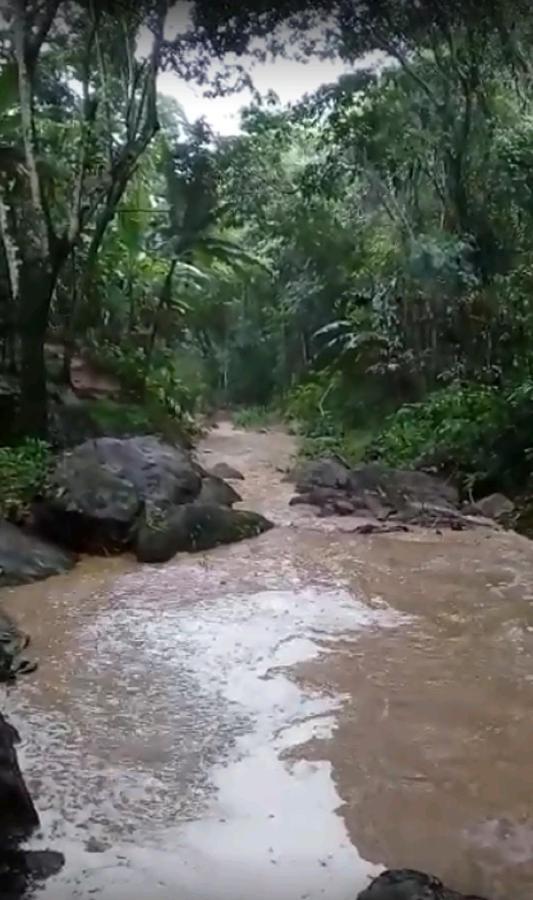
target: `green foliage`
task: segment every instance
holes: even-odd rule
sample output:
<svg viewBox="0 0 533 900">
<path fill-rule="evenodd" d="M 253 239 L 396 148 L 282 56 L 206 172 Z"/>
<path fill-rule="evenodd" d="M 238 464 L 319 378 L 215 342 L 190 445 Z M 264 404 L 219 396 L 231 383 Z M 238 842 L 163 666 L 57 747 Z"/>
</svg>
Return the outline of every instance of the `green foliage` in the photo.
<svg viewBox="0 0 533 900">
<path fill-rule="evenodd" d="M 479 444 L 487 435 L 489 429 L 499 430 L 504 422 L 505 398 L 501 391 L 494 388 L 472 385 L 453 384 L 443 389 L 432 393 L 423 402 L 403 406 L 385 423 L 381 433 L 374 443 L 372 451 L 390 465 L 408 466 L 444 453 L 460 468 L 483 449 Z"/>
<path fill-rule="evenodd" d="M 256 406 L 251 407 L 245 407 L 235 410 L 233 414 L 233 419 L 234 423 L 238 428 L 247 429 L 255 429 L 263 427 L 267 427 L 276 424 L 279 420 L 279 413 L 271 408 Z"/>
<path fill-rule="evenodd" d="M 201 407 L 201 402 L 205 389 L 201 373 L 197 370 L 193 376 L 191 365 L 184 367 L 182 355 L 178 351 L 160 350 L 155 357 L 151 368 L 147 373 L 145 355 L 141 349 L 125 345 L 121 347 L 110 344 L 98 347 L 97 354 L 99 363 L 107 366 L 110 371 L 119 378 L 125 391 L 138 398 L 142 398 L 143 403 L 160 405 L 167 415 L 179 421 L 189 419 L 197 408 Z M 180 368 L 187 371 L 180 375 Z M 188 375 L 186 382 L 183 375 Z"/>
<path fill-rule="evenodd" d="M 325 456 L 338 456 L 352 466 L 364 461 L 367 450 L 374 436 L 374 430 L 355 430 L 343 431 L 339 429 L 336 433 L 318 436 L 304 436 L 301 444 L 300 455 L 305 458 L 319 458 Z"/>
<path fill-rule="evenodd" d="M 131 403 L 121 403 L 108 399 L 100 399 L 92 401 L 88 401 L 86 405 L 88 414 L 102 434 L 107 434 L 115 436 L 149 433 L 153 426 L 148 411 L 144 406 Z"/>
<path fill-rule="evenodd" d="M 472 384 L 465 385 L 457 383 L 432 393 L 423 402 L 403 406 L 387 420 L 381 432 L 372 443 L 367 453 L 370 458 L 379 458 L 393 466 L 409 467 L 422 465 L 455 477 L 464 491 L 478 493 L 498 489 L 514 491 L 527 481 L 530 471 L 532 438 L 530 425 L 533 414 L 533 382 L 529 379 L 513 387 L 505 389 Z"/>
<path fill-rule="evenodd" d="M 329 38 L 351 60 L 374 46 L 375 34 L 396 63 L 381 70 L 354 72 L 285 109 L 273 95 L 243 112 L 241 134 L 226 138 L 214 135 L 204 121 L 188 122 L 178 104 L 159 98 L 159 134 L 147 138 L 142 156 L 134 158 L 123 184 L 102 185 L 111 158 L 115 175 L 149 86 L 134 59 L 135 33 L 148 7 L 126 16 L 117 32 L 114 15 L 99 16 L 97 42 L 87 44 L 87 23 L 73 11 L 68 47 L 54 28 L 47 37 L 37 64 L 35 110 L 44 196 L 58 236 L 69 221 L 80 161 L 83 169 L 81 206 L 87 218 L 54 292 L 50 322 L 69 344 L 90 342 L 97 358 L 106 361 L 125 387 L 129 407 L 99 409 L 101 428 L 154 428 L 156 418 L 191 432 L 194 413 L 216 404 L 237 407 L 236 423 L 253 428 L 269 422 L 274 408 L 301 432 L 305 453 L 337 452 L 354 461 L 371 452 L 395 464 L 431 463 L 477 489 L 493 484 L 514 486 L 529 476 L 533 313 L 533 103 L 526 64 L 531 55 L 533 16 L 524 3 L 513 17 L 499 2 L 482 23 L 470 4 L 440 4 L 436 20 L 432 3 L 413 5 L 386 0 L 379 4 L 334 4 Z M 18 143 L 17 90 L 11 54 L 5 51 L 0 64 L 0 165 L 14 176 L 4 180 L 15 198 L 24 253 L 32 212 Z M 194 3 L 196 76 L 209 69 L 210 54 L 234 43 L 241 53 L 256 25 L 304 9 L 298 2 L 242 19 L 231 3 L 221 14 Z M 90 63 L 89 97 L 100 97 L 88 120 L 85 160 L 82 95 L 73 89 Z M 6 288 L 0 296 L 1 325 L 17 320 Z M 16 357 L 17 341 L 2 338 L 2 358 Z M 290 33 L 296 44 L 305 24 L 293 16 Z M 97 223 L 109 202 L 109 213 L 100 234 Z"/>
<path fill-rule="evenodd" d="M 373 418 L 363 402 L 357 410 L 347 391 L 340 373 L 324 371 L 295 386 L 285 396 L 284 409 L 285 418 L 295 422 L 301 437 L 301 456 L 308 458 L 315 458 L 326 455 L 336 454 L 352 464 L 360 462 L 374 433 Z"/>
<path fill-rule="evenodd" d="M 51 458 L 51 452 L 48 444 L 38 440 L 27 439 L 21 444 L 11 447 L 0 447 L 0 470 L 2 476 L 0 482 L 0 515 L 13 520 L 18 520 L 23 517 L 32 499 L 36 497 L 44 487 Z"/>
</svg>

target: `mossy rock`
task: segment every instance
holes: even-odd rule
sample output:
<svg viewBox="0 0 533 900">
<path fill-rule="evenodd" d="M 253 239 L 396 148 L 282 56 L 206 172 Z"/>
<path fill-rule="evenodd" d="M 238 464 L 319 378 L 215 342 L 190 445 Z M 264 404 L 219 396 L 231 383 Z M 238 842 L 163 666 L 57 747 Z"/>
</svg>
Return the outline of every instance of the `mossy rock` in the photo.
<svg viewBox="0 0 533 900">
<path fill-rule="evenodd" d="M 136 549 L 137 557 L 141 562 L 160 563 L 168 561 L 178 552 L 194 552 L 207 550 L 219 545 L 232 543 L 256 536 L 272 528 L 274 524 L 259 514 L 251 511 L 239 510 L 207 503 L 196 502 L 175 507 L 164 517 L 156 522 L 152 516 L 141 524 L 137 534 Z"/>
</svg>

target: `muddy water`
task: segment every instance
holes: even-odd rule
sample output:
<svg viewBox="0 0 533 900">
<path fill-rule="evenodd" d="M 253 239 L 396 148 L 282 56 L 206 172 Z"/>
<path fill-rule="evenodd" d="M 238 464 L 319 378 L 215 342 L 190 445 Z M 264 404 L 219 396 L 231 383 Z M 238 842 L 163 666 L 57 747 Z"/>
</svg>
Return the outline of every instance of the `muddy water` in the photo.
<svg viewBox="0 0 533 900">
<path fill-rule="evenodd" d="M 44 825 L 32 845 L 63 849 L 68 863 L 61 874 L 48 882 L 40 897 L 177 900 L 351 900 L 381 866 L 411 866 L 433 871 L 460 889 L 498 900 L 530 900 L 533 889 L 533 544 L 515 535 L 487 532 L 360 536 L 346 533 L 348 520 L 318 519 L 301 507 L 288 508 L 291 489 L 281 475 L 294 449 L 291 437 L 280 433 L 242 433 L 224 424 L 206 440 L 201 453 L 206 464 L 225 459 L 247 475 L 239 487 L 248 505 L 272 516 L 279 527 L 256 540 L 150 568 L 126 559 L 84 561 L 73 573 L 2 594 L 2 602 L 31 631 L 40 673 L 10 689 L 2 705 L 23 734 L 21 761 Z"/>
</svg>

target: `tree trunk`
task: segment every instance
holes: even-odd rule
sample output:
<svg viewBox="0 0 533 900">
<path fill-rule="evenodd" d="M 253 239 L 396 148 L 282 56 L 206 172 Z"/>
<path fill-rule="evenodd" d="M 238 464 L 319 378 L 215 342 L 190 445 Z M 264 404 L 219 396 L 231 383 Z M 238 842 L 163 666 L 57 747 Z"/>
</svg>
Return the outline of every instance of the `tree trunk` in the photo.
<svg viewBox="0 0 533 900">
<path fill-rule="evenodd" d="M 177 263 L 177 259 L 173 259 L 170 266 L 162 286 L 160 295 L 155 312 L 151 331 L 145 356 L 144 365 L 144 383 L 146 384 L 150 369 L 158 331 L 158 321 L 160 312 L 168 303 L 171 297 L 172 287 L 172 280 Z"/>
<path fill-rule="evenodd" d="M 134 331 L 135 325 L 135 296 L 131 263 L 129 265 L 127 283 L 128 309 L 128 334 L 130 338 Z"/>
<path fill-rule="evenodd" d="M 77 275 L 76 264 L 76 253 L 74 248 L 71 254 L 71 260 L 72 264 L 71 269 L 70 301 L 64 315 L 63 340 L 63 380 L 70 388 L 71 384 L 71 365 L 75 350 L 75 324 L 78 305 Z"/>
<path fill-rule="evenodd" d="M 20 380 L 21 392 L 20 419 L 20 430 L 23 435 L 46 438 L 48 429 L 47 414 L 46 369 L 45 364 L 44 347 L 45 333 L 32 329 L 21 334 L 21 376 Z"/>
<path fill-rule="evenodd" d="M 48 429 L 48 414 L 46 372 L 44 348 L 46 336 L 50 303 L 55 280 L 50 272 L 33 262 L 33 264 L 24 263 L 21 269 L 19 300 L 19 330 L 21 353 L 20 386 L 21 393 L 19 430 L 23 435 L 46 438 Z"/>
</svg>

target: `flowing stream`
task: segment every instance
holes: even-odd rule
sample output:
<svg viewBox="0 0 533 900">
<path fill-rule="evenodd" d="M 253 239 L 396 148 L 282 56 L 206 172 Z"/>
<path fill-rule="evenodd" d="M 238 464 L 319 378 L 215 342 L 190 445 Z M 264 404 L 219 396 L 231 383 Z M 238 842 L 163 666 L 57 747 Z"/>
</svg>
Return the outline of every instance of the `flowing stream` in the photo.
<svg viewBox="0 0 533 900">
<path fill-rule="evenodd" d="M 531 900 L 533 888 L 533 543 L 514 534 L 484 530 L 359 536 L 349 533 L 349 519 L 323 519 L 288 503 L 293 490 L 281 474 L 295 452 L 294 439 L 281 431 L 243 432 L 224 422 L 206 438 L 199 453 L 206 466 L 222 460 L 242 470 L 246 481 L 235 483 L 247 507 L 268 514 L 278 526 L 260 538 L 197 555 L 183 555 L 163 566 L 142 566 L 128 558 L 86 559 L 70 574 L 3 592 L 2 603 L 32 635 L 40 670 L 4 692 L 2 708 L 21 732 L 20 761 L 43 823 L 31 846 L 64 850 L 67 865 L 38 894 L 44 900 L 99 897 L 120 900 L 351 900 L 382 867 L 414 867 L 433 872 L 458 889 L 498 900 Z"/>
</svg>

